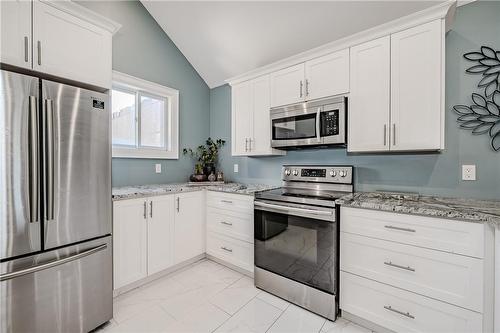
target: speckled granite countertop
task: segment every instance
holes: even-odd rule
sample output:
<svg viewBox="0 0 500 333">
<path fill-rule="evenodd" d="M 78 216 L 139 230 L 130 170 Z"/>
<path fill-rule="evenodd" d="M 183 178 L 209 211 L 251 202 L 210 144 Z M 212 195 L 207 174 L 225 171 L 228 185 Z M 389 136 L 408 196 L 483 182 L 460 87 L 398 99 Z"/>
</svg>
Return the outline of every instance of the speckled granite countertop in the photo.
<svg viewBox="0 0 500 333">
<path fill-rule="evenodd" d="M 112 200 L 121 200 L 160 195 L 183 192 L 190 192 L 205 189 L 212 191 L 249 195 L 253 195 L 257 192 L 277 188 L 274 186 L 259 184 L 226 183 L 222 185 L 191 186 L 186 183 L 180 183 L 178 184 L 165 184 L 145 185 L 135 186 L 113 187 L 112 192 Z"/>
<path fill-rule="evenodd" d="M 447 198 L 409 194 L 405 194 L 384 192 L 357 192 L 359 193 L 349 194 L 335 201 L 338 204 L 347 207 L 361 208 L 417 215 L 452 219 L 470 222 L 483 223 L 489 223 L 500 228 L 500 201 L 490 200 L 482 200 L 458 198 Z"/>
</svg>

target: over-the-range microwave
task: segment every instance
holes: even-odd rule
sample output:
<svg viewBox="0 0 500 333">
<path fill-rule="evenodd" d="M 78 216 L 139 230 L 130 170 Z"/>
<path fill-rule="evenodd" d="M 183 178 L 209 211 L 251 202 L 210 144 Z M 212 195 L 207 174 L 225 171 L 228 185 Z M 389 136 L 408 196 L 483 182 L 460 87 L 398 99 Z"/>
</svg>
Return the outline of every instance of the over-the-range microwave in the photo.
<svg viewBox="0 0 500 333">
<path fill-rule="evenodd" d="M 303 148 L 306 146 L 314 147 L 329 146 L 345 146 L 347 142 L 346 128 L 347 124 L 347 97 L 341 96 L 321 99 L 281 107 L 271 108 L 271 147 L 281 149 L 294 149 Z"/>
</svg>

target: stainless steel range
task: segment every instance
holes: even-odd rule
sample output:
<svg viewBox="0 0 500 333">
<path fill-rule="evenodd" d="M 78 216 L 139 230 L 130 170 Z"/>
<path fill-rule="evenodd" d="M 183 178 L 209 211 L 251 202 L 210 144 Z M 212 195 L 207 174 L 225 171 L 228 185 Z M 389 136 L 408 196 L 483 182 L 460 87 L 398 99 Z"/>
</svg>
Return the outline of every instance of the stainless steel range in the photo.
<svg viewBox="0 0 500 333">
<path fill-rule="evenodd" d="M 339 232 L 338 228 L 339 212 L 335 204 L 337 198 L 353 191 L 353 166 L 321 166 L 285 165 L 282 169 L 283 186 L 281 188 L 257 193 L 255 200 L 254 222 L 255 238 L 255 285 L 260 288 L 332 320 L 336 319 L 338 311 L 338 292 Z"/>
</svg>

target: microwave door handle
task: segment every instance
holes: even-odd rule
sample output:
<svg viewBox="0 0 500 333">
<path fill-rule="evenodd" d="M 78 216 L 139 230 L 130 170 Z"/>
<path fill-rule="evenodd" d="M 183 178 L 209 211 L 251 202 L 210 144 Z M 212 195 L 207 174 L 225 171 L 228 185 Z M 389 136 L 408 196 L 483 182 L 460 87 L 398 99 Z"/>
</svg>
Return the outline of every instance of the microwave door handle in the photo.
<svg viewBox="0 0 500 333">
<path fill-rule="evenodd" d="M 320 131 L 321 125 L 321 114 L 322 108 L 320 107 L 319 106 L 317 110 L 316 123 L 316 127 L 317 139 L 318 143 L 321 143 L 321 135 Z"/>
</svg>

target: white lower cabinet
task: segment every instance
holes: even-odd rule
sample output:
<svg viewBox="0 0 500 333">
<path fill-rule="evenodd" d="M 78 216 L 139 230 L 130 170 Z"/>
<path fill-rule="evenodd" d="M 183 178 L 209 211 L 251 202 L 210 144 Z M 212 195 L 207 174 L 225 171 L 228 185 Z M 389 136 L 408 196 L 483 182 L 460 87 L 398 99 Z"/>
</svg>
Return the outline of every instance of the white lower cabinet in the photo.
<svg viewBox="0 0 500 333">
<path fill-rule="evenodd" d="M 204 191 L 197 191 L 178 194 L 175 195 L 174 242 L 174 263 L 177 264 L 205 253 L 205 227 L 204 218 L 205 214 L 204 195 Z"/>
<path fill-rule="evenodd" d="M 253 244 L 254 240 L 254 235 L 253 196 L 213 192 L 207 191 L 207 254 L 233 265 L 251 274 L 253 273 L 254 263 L 254 248 Z"/>
<path fill-rule="evenodd" d="M 486 230 L 482 224 L 462 222 L 370 210 L 341 207 L 340 257 L 340 308 L 346 312 L 378 325 L 397 332 L 482 332 L 484 327 L 490 327 L 488 310 L 489 298 L 485 291 L 489 274 L 488 270 L 489 260 L 484 252 Z"/>
<path fill-rule="evenodd" d="M 450 333 L 465 332 L 470 333 L 482 332 L 482 314 L 461 308 L 381 283 L 345 272 L 341 272 L 341 281 L 340 304 L 341 309 L 396 332 L 428 332 Z"/>
<path fill-rule="evenodd" d="M 113 206 L 114 290 L 119 289 L 147 277 L 205 253 L 205 211 L 204 190 L 186 193 L 174 194 L 146 198 L 115 201 Z"/>
</svg>

